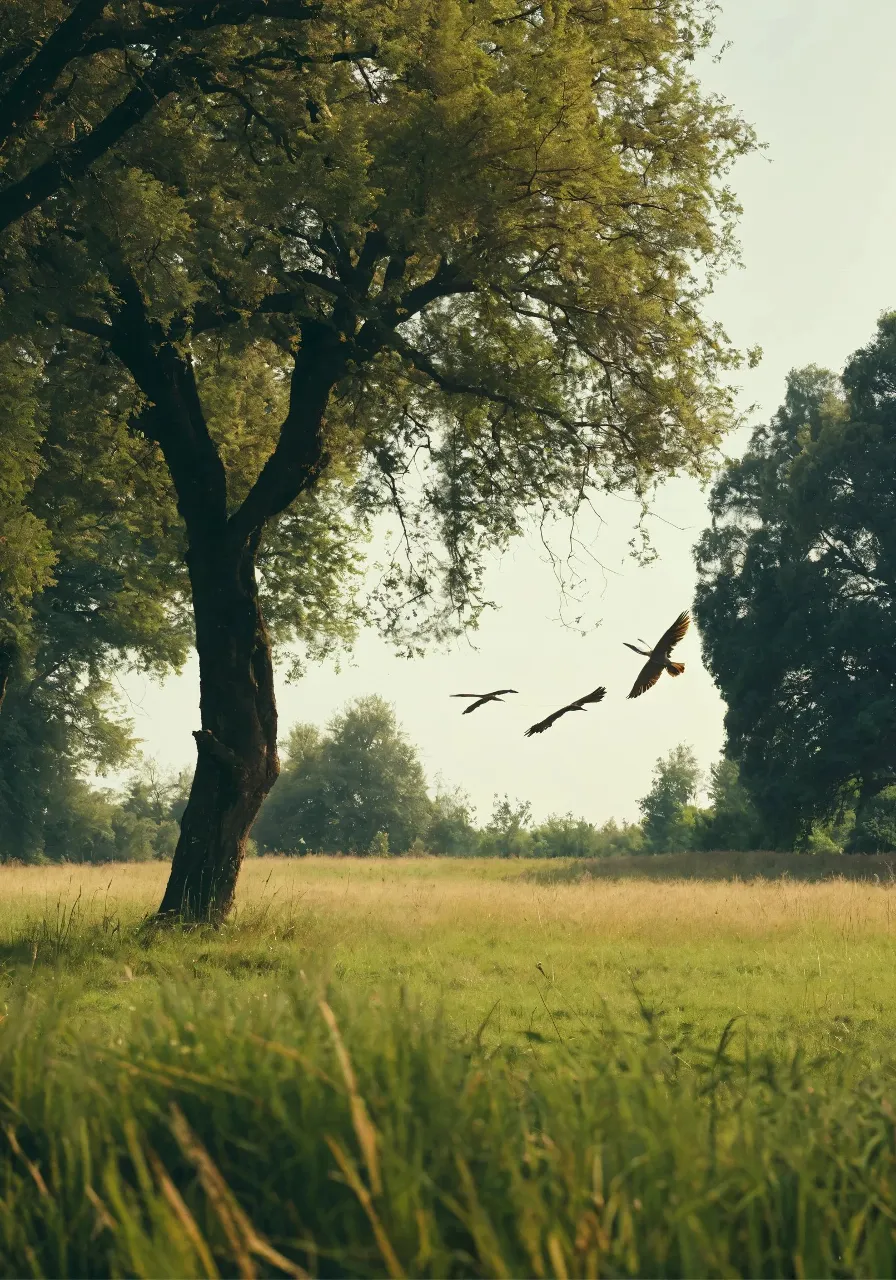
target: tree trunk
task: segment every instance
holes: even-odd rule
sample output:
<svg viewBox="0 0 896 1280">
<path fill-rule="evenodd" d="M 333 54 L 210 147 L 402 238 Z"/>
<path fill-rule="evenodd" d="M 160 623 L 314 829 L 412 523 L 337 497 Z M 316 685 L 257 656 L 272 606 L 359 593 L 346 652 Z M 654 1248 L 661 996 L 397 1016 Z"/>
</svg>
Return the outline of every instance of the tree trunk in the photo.
<svg viewBox="0 0 896 1280">
<path fill-rule="evenodd" d="M 0 709 L 2 709 L 15 659 L 15 652 L 12 645 L 0 645 Z"/>
<path fill-rule="evenodd" d="M 277 723 L 270 641 L 259 604 L 255 568 L 258 534 L 248 544 L 236 549 L 226 547 L 227 536 L 190 549 L 189 560 L 196 624 L 196 644 L 200 665 L 201 730 L 194 733 L 198 751 L 197 765 L 167 888 L 158 915 L 193 922 L 220 923 L 231 908 L 248 835 L 265 798 L 278 776 Z"/>
</svg>

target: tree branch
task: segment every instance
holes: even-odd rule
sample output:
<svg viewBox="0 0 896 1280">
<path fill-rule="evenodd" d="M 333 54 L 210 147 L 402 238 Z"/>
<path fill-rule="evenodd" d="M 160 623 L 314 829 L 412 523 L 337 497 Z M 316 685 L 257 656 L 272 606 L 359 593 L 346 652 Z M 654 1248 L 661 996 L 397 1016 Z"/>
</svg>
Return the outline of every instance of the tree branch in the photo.
<svg viewBox="0 0 896 1280">
<path fill-rule="evenodd" d="M 196 742 L 198 753 L 204 753 L 225 769 L 237 775 L 242 775 L 245 771 L 245 767 L 237 754 L 223 743 L 208 729 L 193 731 L 193 736 Z"/>
<path fill-rule="evenodd" d="M 182 10 L 177 16 L 164 15 L 133 26 L 126 26 L 114 21 L 97 24 L 94 35 L 84 43 L 80 56 L 88 56 L 114 48 L 141 46 L 153 48 L 167 47 L 180 36 L 230 25 L 240 25 L 256 17 L 289 21 L 306 21 L 323 16 L 323 7 L 318 4 L 303 4 L 293 0 L 235 0 L 229 3 L 191 2 L 183 7 L 174 0 L 165 0 L 165 8 Z"/>
<path fill-rule="evenodd" d="M 275 448 L 242 504 L 228 521 L 228 531 L 238 544 L 248 540 L 268 519 L 286 509 L 297 497 L 315 484 L 329 461 L 324 438 L 324 420 L 329 396 L 344 372 L 352 350 L 329 325 L 306 321 L 302 327 L 302 345 L 296 357 L 290 387 L 290 405 Z"/>
<path fill-rule="evenodd" d="M 202 0 L 181 5 L 177 0 L 167 0 L 167 7 L 183 10 L 177 18 L 159 17 L 132 29 L 109 23 L 89 40 L 83 37 L 104 9 L 104 0 L 80 0 L 66 19 L 62 22 L 0 100 L 0 144 L 35 111 L 64 68 L 74 60 L 110 49 L 139 45 L 157 52 L 157 63 L 141 77 L 140 83 L 80 140 L 56 149 L 55 155 L 0 192 L 0 231 L 5 229 L 67 184 L 83 176 L 93 163 L 113 147 L 162 100 L 188 80 L 186 54 L 175 64 L 163 56 L 179 37 L 215 27 L 244 24 L 254 17 L 301 22 L 324 16 L 323 6 L 292 0 Z"/>
<path fill-rule="evenodd" d="M 70 61 L 79 55 L 85 33 L 104 8 L 107 0 L 79 0 L 67 18 L 63 20 L 11 85 L 0 98 L 0 148 L 4 145 L 14 129 L 33 117 L 46 93 L 52 88 L 61 72 Z"/>
<path fill-rule="evenodd" d="M 112 148 L 162 100 L 179 87 L 175 68 L 167 64 L 145 73 L 138 85 L 84 138 L 58 149 L 51 159 L 38 166 L 23 178 L 0 191 L 0 231 L 4 230 L 64 186 L 84 176 L 93 163 Z"/>
</svg>

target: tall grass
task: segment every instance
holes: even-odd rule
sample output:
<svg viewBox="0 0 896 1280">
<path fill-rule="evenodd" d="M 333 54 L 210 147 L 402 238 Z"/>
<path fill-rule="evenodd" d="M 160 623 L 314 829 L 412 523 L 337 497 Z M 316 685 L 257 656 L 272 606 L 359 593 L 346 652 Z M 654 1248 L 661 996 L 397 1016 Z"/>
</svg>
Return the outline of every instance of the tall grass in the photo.
<svg viewBox="0 0 896 1280">
<path fill-rule="evenodd" d="M 157 898 L 165 868 L 0 869 L 0 1276 L 763 1275 L 873 1276 L 896 1273 L 896 1057 L 890 1032 L 896 1012 L 896 943 L 891 931 L 891 887 L 869 883 L 533 880 L 543 867 L 474 870 L 482 864 L 317 859 L 250 863 L 234 921 L 219 931 L 155 932 L 140 922 Z"/>
<path fill-rule="evenodd" d="M 102 1042 L 71 1025 L 64 991 L 51 1005 L 13 1007 L 1 1030 L 0 1273 L 9 1276 L 407 1275 L 458 1276 L 686 1275 L 881 1276 L 896 1271 L 896 1151 L 891 1069 L 873 1080 L 796 1059 L 750 1058 L 742 1033 L 729 1025 L 714 1046 L 669 1046 L 646 1025 L 637 1037 L 607 1030 L 547 1059 L 484 1049 L 481 1035 L 460 1040 L 405 997 L 372 1004 L 299 982 L 261 1001 L 169 987 L 151 1014 L 138 1014 L 119 1044 Z"/>
</svg>

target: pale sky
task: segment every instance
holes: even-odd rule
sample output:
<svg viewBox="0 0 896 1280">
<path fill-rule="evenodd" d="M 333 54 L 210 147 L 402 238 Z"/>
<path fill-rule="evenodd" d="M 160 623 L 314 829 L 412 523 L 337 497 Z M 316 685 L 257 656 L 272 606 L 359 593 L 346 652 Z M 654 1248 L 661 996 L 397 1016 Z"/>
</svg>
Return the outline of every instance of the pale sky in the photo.
<svg viewBox="0 0 896 1280">
<path fill-rule="evenodd" d="M 393 701 L 400 722 L 419 746 L 427 774 L 466 789 L 484 822 L 496 793 L 530 800 L 536 817 L 569 811 L 595 821 L 638 818 L 637 800 L 648 789 L 655 760 L 681 741 L 692 744 L 704 769 L 716 760 L 722 744 L 724 706 L 700 659 L 699 639 L 693 627 L 675 655 L 688 664 L 684 678 L 662 681 L 637 701 L 625 701 L 640 660 L 621 641 L 655 640 L 692 598 L 695 578 L 690 550 L 707 521 L 706 499 L 694 482 L 675 479 L 662 490 L 649 525 L 660 559 L 645 569 L 625 557 L 637 507 L 619 498 L 602 500 L 603 525 L 590 549 L 600 562 L 587 571 L 583 607 L 564 610 L 601 625 L 584 636 L 561 625 L 558 586 L 536 538 L 515 544 L 491 573 L 488 592 L 499 606 L 468 640 L 419 660 L 400 660 L 375 634 L 365 633 L 338 674 L 330 665 L 312 668 L 300 683 L 278 687 L 282 733 L 299 719 L 323 724 L 350 699 L 376 692 Z M 742 406 L 757 405 L 751 424 L 767 418 L 781 400 L 787 371 L 812 362 L 839 370 L 851 352 L 870 338 L 880 312 L 896 307 L 896 147 L 893 124 L 896 119 L 896 2 L 882 0 L 725 0 L 717 42 L 732 41 L 720 62 L 702 67 L 704 84 L 727 97 L 756 128 L 768 150 L 740 162 L 731 180 L 745 209 L 741 227 L 744 267 L 724 280 L 706 309 L 742 348 L 758 343 L 765 353 L 759 368 L 740 376 Z M 145 753 L 167 769 L 193 764 L 192 730 L 199 727 L 197 669 L 193 663 L 160 686 L 136 674 L 121 679 Z M 565 718 L 545 734 L 527 741 L 522 734 L 531 722 L 600 684 L 609 688 L 604 704 Z M 464 717 L 450 692 L 515 686 L 521 695 Z"/>
</svg>

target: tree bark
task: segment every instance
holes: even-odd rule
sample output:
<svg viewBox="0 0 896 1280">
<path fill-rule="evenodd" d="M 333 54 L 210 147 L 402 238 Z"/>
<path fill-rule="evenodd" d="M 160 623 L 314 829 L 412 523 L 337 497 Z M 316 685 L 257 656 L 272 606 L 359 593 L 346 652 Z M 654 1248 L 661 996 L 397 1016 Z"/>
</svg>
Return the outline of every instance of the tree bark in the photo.
<svg viewBox="0 0 896 1280">
<path fill-rule="evenodd" d="M 13 646 L 9 644 L 0 645 L 0 710 L 3 706 L 15 660 L 15 652 Z"/>
<path fill-rule="evenodd" d="M 291 379 L 289 407 L 276 446 L 241 505 L 229 515 L 226 471 L 206 421 L 191 361 L 147 315 L 137 283 L 113 253 L 113 276 L 121 303 L 114 322 L 99 331 L 134 378 L 148 402 L 140 414 L 139 427 L 159 444 L 167 463 L 186 530 L 200 681 L 201 729 L 194 733 L 199 757 L 159 917 L 190 922 L 220 923 L 231 908 L 248 835 L 264 800 L 278 776 L 277 720 L 270 641 L 259 600 L 255 561 L 264 526 L 318 481 L 328 462 L 323 430 L 328 400 L 346 367 L 347 349 L 337 330 L 316 320 L 304 319 Z"/>
<path fill-rule="evenodd" d="M 200 665 L 201 730 L 195 733 L 198 753 L 197 765 L 167 888 L 158 915 L 193 922 L 220 923 L 230 910 L 249 833 L 264 800 L 278 776 L 277 723 L 270 641 L 259 603 L 255 569 L 258 536 L 237 549 L 206 544 L 191 548 L 189 559 L 196 624 L 196 643 Z"/>
</svg>

